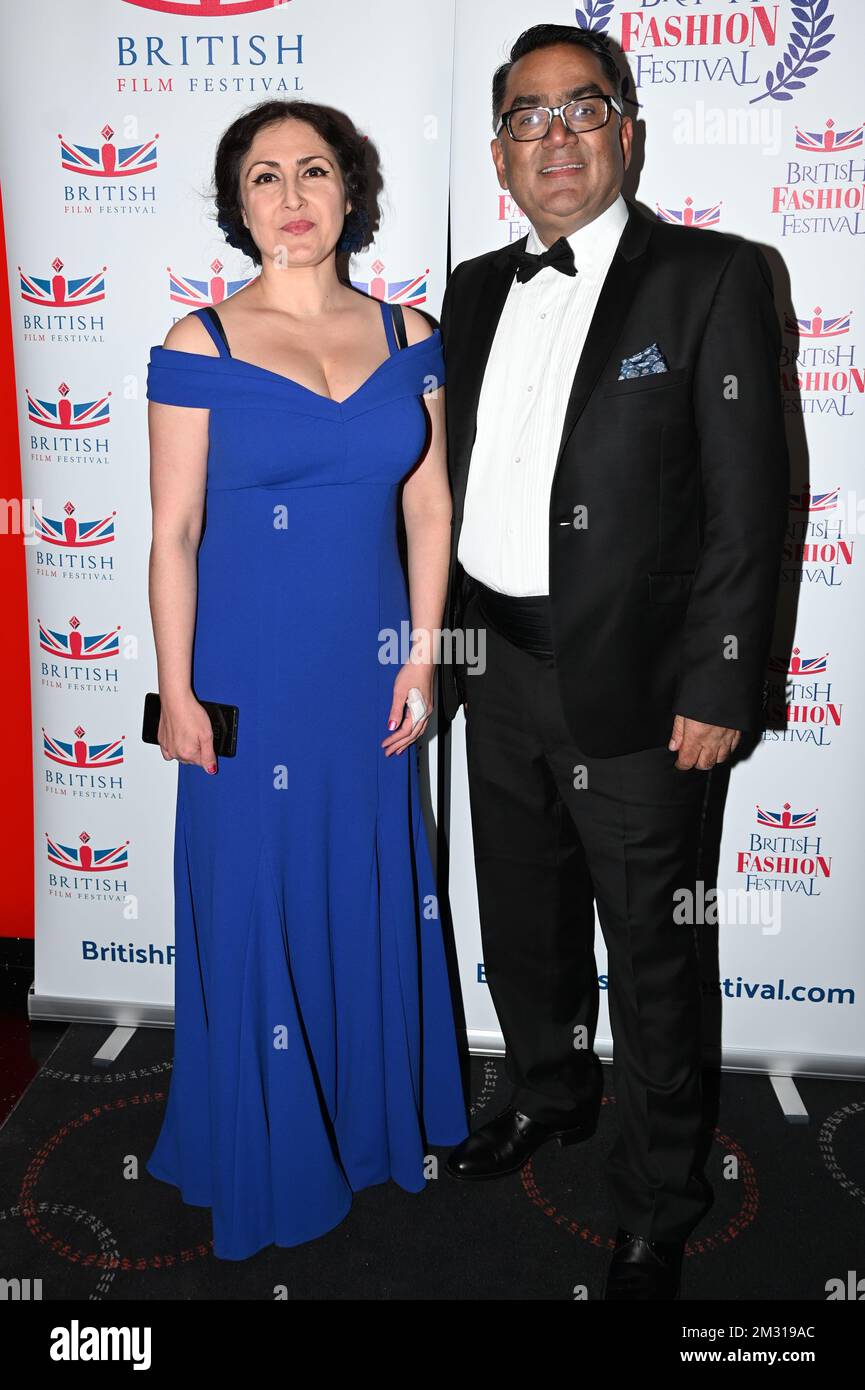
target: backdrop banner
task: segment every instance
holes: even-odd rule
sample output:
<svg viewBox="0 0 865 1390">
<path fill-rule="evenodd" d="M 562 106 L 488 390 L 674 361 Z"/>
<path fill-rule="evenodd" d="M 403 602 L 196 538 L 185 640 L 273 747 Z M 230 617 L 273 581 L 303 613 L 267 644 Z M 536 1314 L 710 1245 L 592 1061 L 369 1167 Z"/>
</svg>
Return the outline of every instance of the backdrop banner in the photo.
<svg viewBox="0 0 865 1390">
<path fill-rule="evenodd" d="M 603 30 L 623 51 L 629 71 L 626 111 L 637 121 L 636 152 L 624 191 L 666 221 L 697 228 L 693 235 L 734 232 L 760 243 L 772 267 L 784 337 L 781 373 L 793 467 L 779 621 L 767 675 L 769 728 L 752 756 L 732 770 L 715 891 L 708 879 L 693 905 L 704 965 L 707 1037 L 717 1036 L 718 1011 L 722 1011 L 724 1058 L 733 1065 L 834 1074 L 863 1073 L 861 851 L 858 841 L 863 821 L 863 654 L 861 641 L 863 503 L 857 492 L 861 470 L 863 369 L 857 341 L 864 314 L 860 237 L 865 231 L 865 151 L 857 66 L 862 34 L 862 8 L 848 0 L 629 0 L 585 0 L 581 8 L 555 0 L 475 0 L 457 5 L 451 176 L 452 264 L 518 239 L 529 230 L 523 212 L 498 184 L 491 157 L 491 76 L 523 29 L 544 21 Z M 467 797 L 462 711 L 451 738 L 450 900 L 458 931 L 462 982 L 471 1037 L 477 1047 L 501 1048 L 501 1037 L 483 973 Z M 609 1020 L 603 1006 L 598 1051 L 609 1053 Z M 596 931 L 600 985 L 607 986 L 603 937 Z"/>
<path fill-rule="evenodd" d="M 753 238 L 770 258 L 784 334 L 781 372 L 793 467 L 779 622 L 766 679 L 770 729 L 731 775 L 717 875 L 691 905 L 703 949 L 708 1038 L 722 1014 L 724 1057 L 733 1066 L 827 1074 L 863 1073 L 857 837 L 862 818 L 863 658 L 856 621 L 863 597 L 858 542 L 865 523 L 858 487 L 864 376 L 856 345 L 864 289 L 855 271 L 856 237 L 865 231 L 865 130 L 854 98 L 861 17 L 852 0 L 585 0 L 582 7 L 546 0 L 445 0 L 432 9 L 416 0 L 377 0 L 371 9 L 318 0 L 81 0 L 71 23 L 51 0 L 38 0 L 7 15 L 0 110 L 6 131 L 27 132 L 0 149 L 22 460 L 34 732 L 36 949 L 33 1015 L 139 1022 L 171 1021 L 174 968 L 172 862 L 176 769 L 140 737 L 144 693 L 157 687 L 147 587 L 150 516 L 145 386 L 148 351 L 189 308 L 218 303 L 258 272 L 217 230 L 208 194 L 218 136 L 241 111 L 272 96 L 316 99 L 346 110 L 380 153 L 384 185 L 376 244 L 352 260 L 351 279 L 370 294 L 439 313 L 445 280 L 450 192 L 452 264 L 524 236 L 529 224 L 498 182 L 490 159 L 492 74 L 522 30 L 542 20 L 601 29 L 620 45 L 629 66 L 628 111 L 637 120 L 636 149 L 625 191 L 665 220 Z M 484 977 L 474 877 L 462 714 L 447 741 L 431 737 L 423 763 L 434 799 L 438 759 L 446 763 L 450 899 L 471 1045 L 500 1052 L 503 1043 Z M 597 1050 L 610 1051 L 609 1021 L 603 1009 Z M 607 983 L 601 930 L 596 949 L 601 987 Z M 38 93 L 28 55 L 39 39 Z M 224 633 L 244 661 L 244 633 Z"/>
<path fill-rule="evenodd" d="M 158 687 L 148 599 L 150 527 L 146 384 L 148 352 L 189 309 L 220 302 L 258 272 L 252 262 L 224 242 L 208 195 L 218 137 L 241 112 L 268 98 L 308 98 L 345 110 L 379 153 L 383 183 L 380 230 L 371 249 L 351 260 L 352 281 L 375 297 L 439 312 L 445 280 L 454 0 L 430 8 L 419 0 L 376 0 L 374 11 L 339 0 L 198 0 L 82 0 L 70 10 L 51 0 L 34 0 L 6 14 L 0 111 L 7 136 L 1 152 L 25 508 L 34 733 L 36 929 L 34 1015 L 153 1022 L 172 1017 L 174 949 L 172 855 L 177 766 L 140 738 L 144 695 Z M 223 633 L 244 661 L 244 632 Z"/>
</svg>

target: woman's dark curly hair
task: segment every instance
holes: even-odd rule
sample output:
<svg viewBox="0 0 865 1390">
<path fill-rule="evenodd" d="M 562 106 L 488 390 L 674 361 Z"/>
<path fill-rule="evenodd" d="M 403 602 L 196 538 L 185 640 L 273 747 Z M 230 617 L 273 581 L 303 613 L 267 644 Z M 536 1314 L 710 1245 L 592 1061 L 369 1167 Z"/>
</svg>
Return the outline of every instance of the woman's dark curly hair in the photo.
<svg viewBox="0 0 865 1390">
<path fill-rule="evenodd" d="M 360 134 L 346 115 L 334 108 L 303 100 L 268 100 L 258 104 L 237 118 L 224 132 L 217 147 L 213 180 L 217 222 L 228 243 L 243 252 L 258 266 L 262 263 L 261 253 L 243 221 L 240 193 L 240 167 L 257 133 L 263 128 L 288 118 L 300 119 L 310 125 L 332 149 L 341 173 L 346 195 L 351 202 L 351 210 L 346 216 L 337 250 L 350 252 L 364 249 L 372 240 L 369 221 L 366 137 Z"/>
</svg>

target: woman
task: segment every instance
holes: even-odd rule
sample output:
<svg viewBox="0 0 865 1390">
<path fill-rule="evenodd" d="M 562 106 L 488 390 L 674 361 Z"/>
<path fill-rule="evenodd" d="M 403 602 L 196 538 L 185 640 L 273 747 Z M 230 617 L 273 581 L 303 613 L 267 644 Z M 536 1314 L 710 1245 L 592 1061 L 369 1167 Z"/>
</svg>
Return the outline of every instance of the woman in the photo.
<svg viewBox="0 0 865 1390">
<path fill-rule="evenodd" d="M 179 761 L 174 859 L 177 953 L 174 1069 L 163 1126 L 146 1169 L 179 1188 L 184 1202 L 212 1207 L 214 1255 L 243 1260 L 269 1243 L 292 1246 L 329 1231 L 348 1214 L 353 1191 L 391 1179 L 410 1192 L 423 1189 L 426 1144 L 451 1145 L 468 1133 L 433 878 L 418 797 L 417 742 L 433 705 L 433 633 L 442 620 L 451 512 L 443 439 L 442 359 L 440 337 L 417 311 L 404 311 L 405 346 L 398 341 L 400 315 L 339 281 L 335 252 L 368 243 L 363 140 L 343 116 L 312 103 L 267 101 L 239 118 L 222 135 L 215 162 L 216 210 L 227 239 L 261 266 L 260 274 L 217 309 L 187 314 L 151 352 L 148 383 L 153 519 L 150 590 L 162 709 L 159 738 L 164 757 Z M 216 763 L 209 719 L 197 697 L 238 705 L 237 753 Z M 389 665 L 381 630 L 409 631 L 420 659 Z M 396 502 L 402 480 L 411 602 L 398 556 Z M 411 687 L 420 689 L 427 711 L 416 724 L 404 706 Z"/>
</svg>

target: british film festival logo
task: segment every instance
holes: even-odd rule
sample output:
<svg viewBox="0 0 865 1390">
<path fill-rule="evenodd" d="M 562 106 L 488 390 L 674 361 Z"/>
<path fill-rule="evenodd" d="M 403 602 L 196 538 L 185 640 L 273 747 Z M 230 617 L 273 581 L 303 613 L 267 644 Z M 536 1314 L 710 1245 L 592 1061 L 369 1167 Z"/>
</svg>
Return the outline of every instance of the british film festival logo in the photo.
<svg viewBox="0 0 865 1390">
<path fill-rule="evenodd" d="M 856 364 L 856 345 L 851 337 L 852 309 L 825 314 L 821 305 L 815 305 L 810 315 L 798 317 L 789 312 L 785 316 L 785 340 L 780 361 L 785 410 L 792 413 L 848 416 L 855 413 L 855 400 L 865 390 L 865 373 Z"/>
<path fill-rule="evenodd" d="M 428 285 L 429 267 L 419 274 L 406 279 L 386 280 L 382 274 L 386 266 L 380 259 L 376 259 L 370 266 L 374 276 L 369 280 L 351 278 L 352 286 L 371 297 L 386 302 L 412 307 L 418 306 L 426 302 L 428 295 Z"/>
<path fill-rule="evenodd" d="M 91 902 L 124 902 L 128 899 L 129 889 L 125 872 L 129 866 L 129 841 L 93 845 L 91 836 L 87 829 L 81 829 L 73 843 L 66 843 L 45 831 L 45 854 L 49 896 L 68 900 L 74 898 Z"/>
<path fill-rule="evenodd" d="M 77 800 L 122 800 L 124 785 L 121 769 L 125 758 L 125 736 L 95 741 L 86 727 L 80 723 L 70 733 L 50 732 L 42 725 L 43 787 L 46 794 Z"/>
<path fill-rule="evenodd" d="M 841 587 L 854 560 L 855 532 L 860 532 L 865 523 L 861 504 L 855 494 L 848 494 L 846 518 L 838 486 L 823 492 L 804 490 L 791 494 L 787 533 L 784 541 L 781 582 L 818 585 L 833 589 Z"/>
<path fill-rule="evenodd" d="M 30 423 L 29 446 L 33 462 L 62 463 L 94 462 L 101 464 L 109 463 L 109 437 L 106 428 L 110 422 L 110 389 L 100 393 L 88 393 L 80 387 L 75 390 L 64 378 L 53 389 L 43 388 L 38 391 L 25 387 L 28 417 Z"/>
<path fill-rule="evenodd" d="M 37 618 L 39 646 L 43 654 L 39 663 L 40 680 L 43 688 L 60 690 L 68 694 L 74 693 L 117 694 L 119 685 L 120 627 L 108 631 L 84 628 L 78 615 L 71 615 L 62 627 L 52 627 Z M 134 655 L 134 649 L 124 655 Z"/>
<path fill-rule="evenodd" d="M 769 658 L 767 715 L 776 721 L 779 727 L 766 729 L 762 736 L 763 741 L 807 744 L 824 748 L 833 744 L 832 734 L 841 727 L 843 706 L 838 700 L 829 677 L 829 654 L 805 656 L 797 645 L 788 660 L 775 656 Z"/>
<path fill-rule="evenodd" d="M 36 573 L 46 580 L 69 580 L 77 584 L 81 581 L 114 584 L 114 542 L 117 536 L 114 519 L 118 512 L 110 512 L 81 520 L 75 515 L 75 502 L 64 502 L 62 517 L 46 517 L 37 509 L 33 510 L 35 525 L 31 545 L 35 546 Z"/>
<path fill-rule="evenodd" d="M 224 18 L 257 12 L 265 12 L 288 4 L 292 0 L 125 0 L 123 2 L 145 10 L 196 18 Z"/>
<path fill-rule="evenodd" d="M 181 275 L 170 266 L 166 267 L 169 278 L 169 294 L 171 301 L 183 306 L 187 309 L 193 309 L 210 306 L 214 307 L 247 285 L 253 277 L 228 279 L 221 274 L 225 264 L 216 256 L 209 266 L 210 274 L 203 278 Z"/>
<path fill-rule="evenodd" d="M 226 279 L 221 273 L 224 268 L 223 262 L 217 257 L 210 264 L 211 274 L 206 278 L 183 276 L 168 266 L 170 300 L 189 309 L 219 305 L 229 296 L 245 286 L 253 276 L 237 279 Z M 390 280 L 383 277 L 385 265 L 379 258 L 370 264 L 373 275 L 370 280 L 351 278 L 351 284 L 358 290 L 382 301 L 415 307 L 427 302 L 429 268 L 407 279 Z"/>
<path fill-rule="evenodd" d="M 748 848 L 737 851 L 735 872 L 744 877 L 746 892 L 764 891 L 820 897 L 823 885 L 831 876 L 831 857 L 824 853 L 821 836 L 813 832 L 817 824 L 818 810 L 794 810 L 788 801 L 778 810 L 756 807 L 756 822 L 760 829 L 751 833 Z"/>
<path fill-rule="evenodd" d="M 74 344 L 103 343 L 105 324 L 104 315 L 87 307 L 102 303 L 106 297 L 105 267 L 82 275 L 68 276 L 62 259 L 58 255 L 50 264 L 50 272 L 41 274 L 18 267 L 20 299 L 35 308 L 22 312 L 21 339 L 29 344 Z"/>
<path fill-rule="evenodd" d="M 27 539 L 35 551 L 34 560 L 37 576 L 77 584 L 110 584 L 114 582 L 114 546 L 116 539 L 116 511 L 83 519 L 77 517 L 75 504 L 67 499 L 62 509 L 64 515 L 57 517 L 46 516 L 38 508 L 34 508 L 35 525 L 32 538 Z"/>
<path fill-rule="evenodd" d="M 290 0 L 184 0 L 125 0 L 125 17 L 132 18 L 136 11 L 148 11 L 148 27 L 145 32 L 116 34 L 116 92 L 130 95 L 173 94 L 180 90 L 205 96 L 229 93 L 236 95 L 259 94 L 273 97 L 300 94 L 304 89 L 301 71 L 305 57 L 302 33 L 225 32 L 218 20 L 230 23 L 247 15 L 283 13 L 291 19 Z M 165 31 L 154 33 L 153 14 L 209 22 L 203 30 L 191 24 L 189 32 L 177 33 L 173 23 Z"/>
<path fill-rule="evenodd" d="M 64 186 L 65 212 L 69 215 L 155 216 L 156 184 L 141 177 L 157 169 L 158 153 L 158 132 L 144 139 L 139 138 L 137 118 L 128 115 L 124 121 L 124 133 L 118 140 L 111 123 L 106 123 L 99 132 L 100 139 L 92 143 L 85 137 L 78 141 L 59 134 L 61 167 L 68 176 Z"/>
</svg>

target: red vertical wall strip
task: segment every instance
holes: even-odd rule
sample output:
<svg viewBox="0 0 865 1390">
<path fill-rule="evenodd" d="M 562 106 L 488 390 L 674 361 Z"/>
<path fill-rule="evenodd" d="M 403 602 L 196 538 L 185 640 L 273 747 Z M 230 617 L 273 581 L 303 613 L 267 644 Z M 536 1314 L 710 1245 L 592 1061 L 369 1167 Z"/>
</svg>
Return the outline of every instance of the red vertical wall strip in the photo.
<svg viewBox="0 0 865 1390">
<path fill-rule="evenodd" d="M 4 759 L 1 774 L 6 867 L 0 892 L 0 937 L 32 937 L 34 928 L 33 867 L 34 846 L 32 736 L 25 553 L 21 535 L 16 532 L 14 499 L 21 499 L 22 485 L 18 427 L 19 408 L 15 378 L 2 197 L 0 192 L 0 411 L 3 423 L 0 447 L 0 502 L 3 510 L 0 525 L 0 602 L 4 651 L 2 693 Z"/>
</svg>

